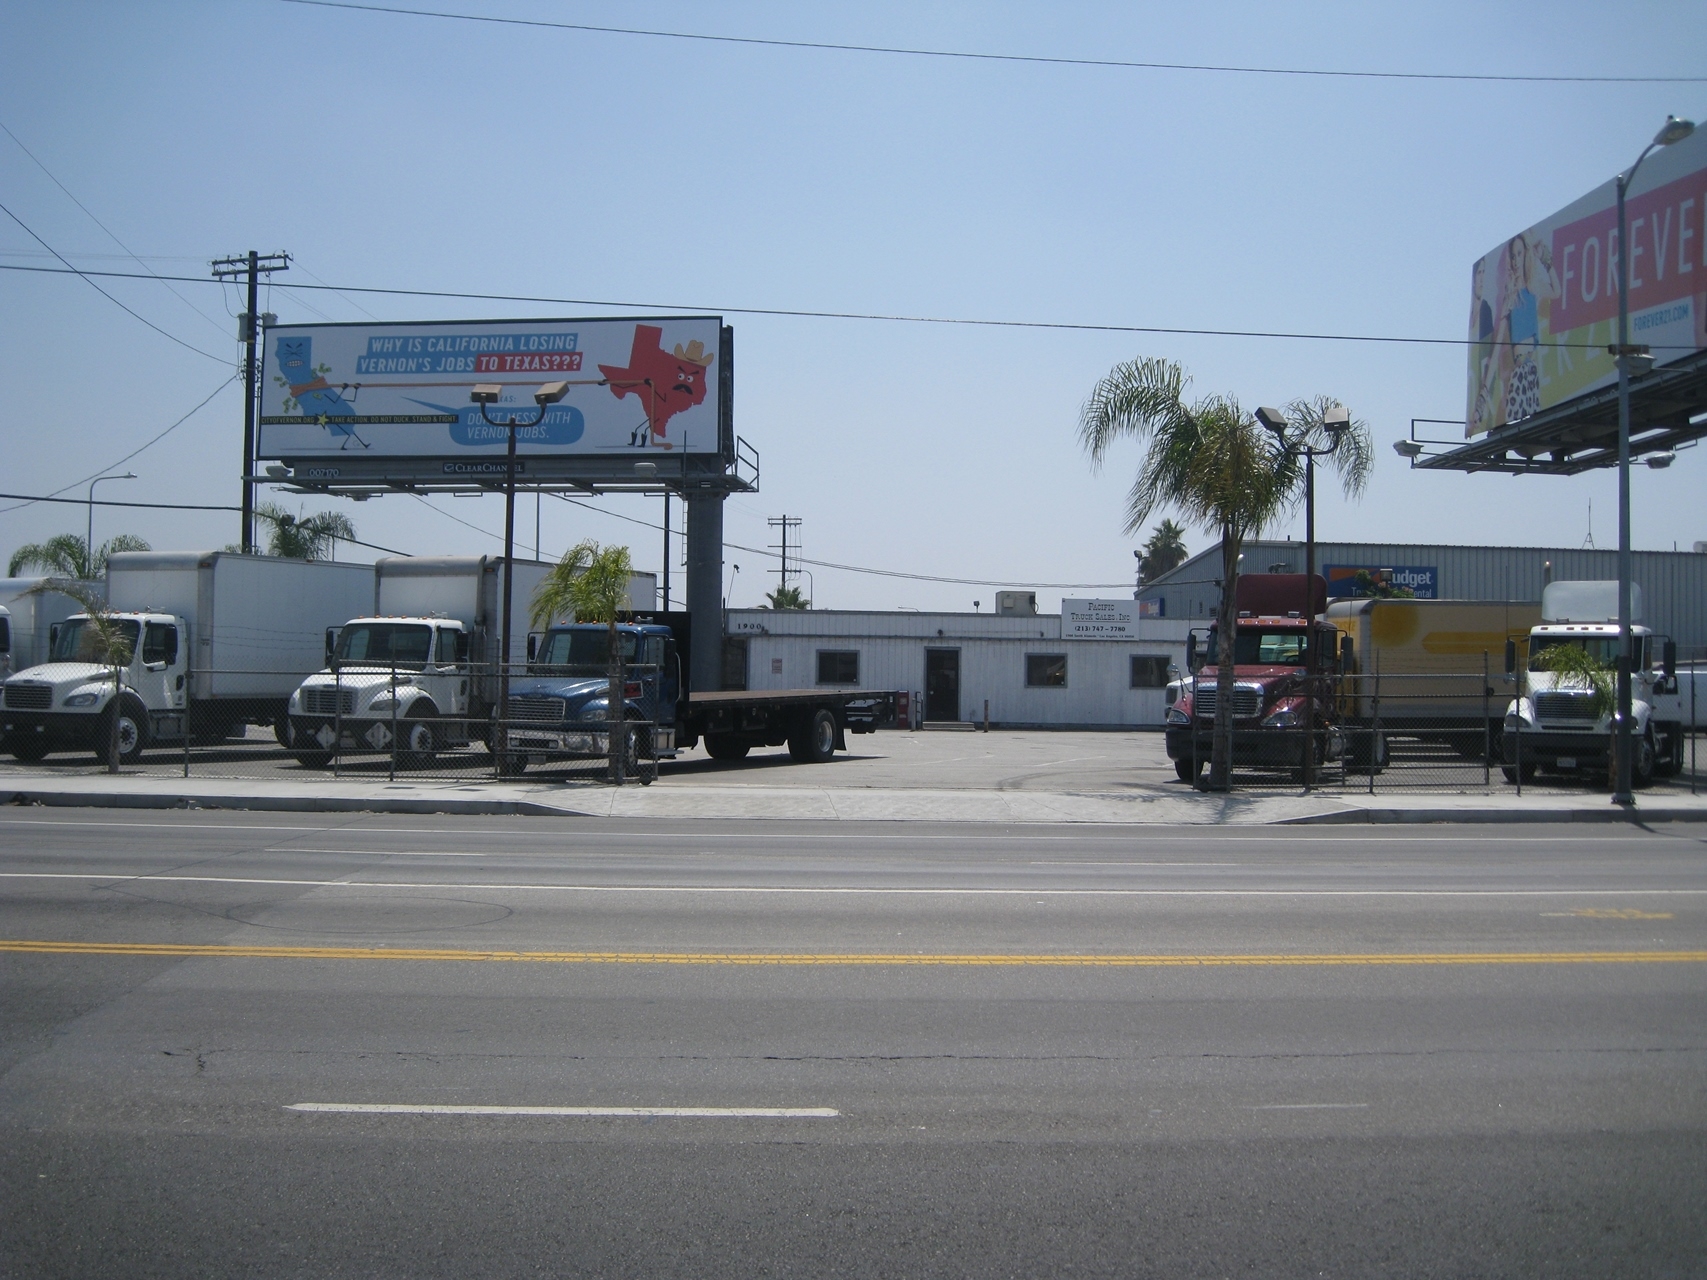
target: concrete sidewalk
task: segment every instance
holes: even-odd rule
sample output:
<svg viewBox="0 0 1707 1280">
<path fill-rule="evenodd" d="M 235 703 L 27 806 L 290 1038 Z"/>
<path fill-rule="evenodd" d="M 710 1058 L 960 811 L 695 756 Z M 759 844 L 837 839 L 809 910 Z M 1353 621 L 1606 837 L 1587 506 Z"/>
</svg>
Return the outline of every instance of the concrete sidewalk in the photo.
<svg viewBox="0 0 1707 1280">
<path fill-rule="evenodd" d="M 981 822 L 995 824 L 1086 823 L 1145 825 L 1351 823 L 1652 821 L 1707 821 L 1707 796 L 1652 795 L 1640 798 L 1633 813 L 1618 810 L 1604 793 L 1493 795 L 1434 794 L 1361 796 L 1248 793 L 1217 795 L 1140 786 L 1121 792 L 1102 790 L 1021 790 L 776 786 L 723 781 L 720 785 L 623 785 L 433 781 L 372 781 L 175 778 L 132 774 L 36 775 L 11 770 L 0 781 L 0 801 L 16 804 L 129 808 L 214 808 L 296 812 L 358 812 L 659 818 Z"/>
</svg>

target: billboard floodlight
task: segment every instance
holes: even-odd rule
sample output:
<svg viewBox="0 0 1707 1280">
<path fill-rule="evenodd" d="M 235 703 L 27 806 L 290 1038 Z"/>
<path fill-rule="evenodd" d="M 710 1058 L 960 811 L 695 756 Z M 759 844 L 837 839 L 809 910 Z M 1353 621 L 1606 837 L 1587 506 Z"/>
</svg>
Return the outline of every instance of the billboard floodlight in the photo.
<svg viewBox="0 0 1707 1280">
<path fill-rule="evenodd" d="M 1407 439 L 1401 439 L 1393 442 L 1393 449 L 1402 457 L 1415 460 L 1423 451 L 1423 445 L 1418 441 Z"/>
<path fill-rule="evenodd" d="M 642 479 L 651 479 L 657 476 L 657 464 L 649 461 L 643 461 L 634 463 L 634 470 L 637 476 Z"/>
<path fill-rule="evenodd" d="M 542 385 L 535 393 L 534 398 L 537 405 L 543 406 L 557 403 L 564 399 L 569 389 L 569 383 L 565 381 L 556 381 Z"/>
<path fill-rule="evenodd" d="M 1351 422 L 1349 412 L 1343 404 L 1335 404 L 1323 414 L 1323 428 L 1333 436 L 1337 438 L 1339 434 L 1349 429 Z"/>
<path fill-rule="evenodd" d="M 1664 146 L 1673 144 L 1686 138 L 1692 134 L 1695 127 L 1694 122 L 1668 115 L 1666 123 L 1654 138 L 1654 145 Z"/>
<path fill-rule="evenodd" d="M 501 384 L 477 384 L 471 389 L 471 402 L 483 405 L 497 403 L 500 399 L 503 391 Z"/>
<path fill-rule="evenodd" d="M 1669 450 L 1648 456 L 1645 460 L 1647 466 L 1651 469 L 1659 470 L 1669 468 L 1675 460 L 1675 451 Z"/>
<path fill-rule="evenodd" d="M 1287 426 L 1286 418 L 1282 410 L 1267 406 L 1257 408 L 1255 415 L 1259 423 L 1265 428 L 1279 437 L 1283 437 Z"/>
</svg>

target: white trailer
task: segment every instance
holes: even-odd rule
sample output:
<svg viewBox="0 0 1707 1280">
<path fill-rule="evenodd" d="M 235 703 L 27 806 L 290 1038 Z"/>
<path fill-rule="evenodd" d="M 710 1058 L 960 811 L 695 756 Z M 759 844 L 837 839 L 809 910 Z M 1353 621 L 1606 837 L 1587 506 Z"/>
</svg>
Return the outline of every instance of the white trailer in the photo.
<svg viewBox="0 0 1707 1280">
<path fill-rule="evenodd" d="M 93 619 L 81 612 L 52 627 L 47 661 L 6 679 L 0 705 L 6 748 L 21 759 L 39 759 L 55 749 L 104 749 L 116 731 L 121 759 L 133 763 L 148 744 L 181 742 L 185 736 L 217 742 L 245 723 L 282 725 L 288 698 L 303 674 L 322 663 L 326 629 L 368 606 L 373 592 L 372 566 L 210 552 L 128 552 L 113 555 L 108 563 L 106 620 L 119 641 L 117 653 L 108 650 Z"/>
<path fill-rule="evenodd" d="M 46 661 L 52 626 L 82 611 L 83 605 L 69 595 L 50 589 L 58 579 L 47 577 L 0 578 L 0 649 L 0 679 Z M 83 590 L 99 597 L 104 594 L 105 583 L 96 581 L 76 583 Z"/>
</svg>

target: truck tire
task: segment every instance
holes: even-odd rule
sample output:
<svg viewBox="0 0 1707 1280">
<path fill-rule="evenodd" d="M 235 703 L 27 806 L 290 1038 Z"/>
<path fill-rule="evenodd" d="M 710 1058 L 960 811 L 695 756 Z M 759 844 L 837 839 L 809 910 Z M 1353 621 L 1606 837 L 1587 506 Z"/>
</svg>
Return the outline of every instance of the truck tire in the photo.
<svg viewBox="0 0 1707 1280">
<path fill-rule="evenodd" d="M 323 769 L 331 765 L 332 757 L 331 752 L 311 751 L 299 751 L 294 753 L 296 759 L 303 767 L 311 769 Z"/>
<path fill-rule="evenodd" d="M 1651 730 L 1632 741 L 1631 778 L 1633 788 L 1645 789 L 1652 785 L 1656 774 L 1656 763 L 1657 755 Z"/>
<path fill-rule="evenodd" d="M 496 771 L 500 777 L 517 777 L 524 773 L 528 765 L 528 755 L 522 752 L 512 750 L 496 753 L 495 757 Z"/>
<path fill-rule="evenodd" d="M 46 757 L 50 751 L 50 744 L 44 735 L 17 735 L 7 740 L 7 748 L 14 757 L 21 762 L 28 763 L 38 762 Z"/>
<path fill-rule="evenodd" d="M 1534 781 L 1537 772 L 1535 764 L 1525 763 L 1521 768 L 1522 782 L 1527 785 Z M 1514 766 L 1502 766 L 1501 771 L 1507 783 L 1514 784 L 1518 782 L 1520 770 Z"/>
<path fill-rule="evenodd" d="M 1189 757 L 1184 757 L 1174 761 L 1176 775 L 1180 781 L 1191 784 L 1195 784 L 1204 767 L 1205 761 Z"/>
<path fill-rule="evenodd" d="M 833 712 L 821 707 L 813 713 L 810 718 L 799 723 L 789 735 L 788 742 L 789 753 L 797 763 L 823 763 L 833 759 L 836 736 L 836 720 Z"/>
<path fill-rule="evenodd" d="M 1353 735 L 1349 754 L 1353 772 L 1380 775 L 1388 765 L 1388 747 L 1385 733 L 1371 733 L 1357 733 Z"/>
<path fill-rule="evenodd" d="M 112 705 L 100 716 L 96 751 L 97 759 L 103 763 L 107 762 L 113 731 L 113 716 L 117 715 L 118 748 L 120 765 L 134 765 L 140 761 L 143 749 L 147 743 L 147 711 L 135 697 L 126 695 L 120 698 L 116 708 Z"/>
<path fill-rule="evenodd" d="M 411 708 L 409 719 L 399 726 L 397 747 L 399 766 L 408 769 L 424 769 L 432 766 L 440 749 L 439 728 L 436 722 L 436 707 L 424 701 Z"/>
<path fill-rule="evenodd" d="M 730 762 L 743 760 L 749 752 L 749 745 L 744 742 L 736 741 L 732 735 L 716 733 L 706 733 L 704 740 L 707 755 L 716 760 Z"/>
</svg>

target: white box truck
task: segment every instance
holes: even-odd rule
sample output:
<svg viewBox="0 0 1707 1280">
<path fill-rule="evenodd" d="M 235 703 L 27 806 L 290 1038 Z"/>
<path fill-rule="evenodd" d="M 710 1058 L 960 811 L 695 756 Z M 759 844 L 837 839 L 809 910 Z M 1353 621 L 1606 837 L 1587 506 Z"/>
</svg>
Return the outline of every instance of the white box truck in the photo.
<svg viewBox="0 0 1707 1280">
<path fill-rule="evenodd" d="M 420 767 L 440 750 L 487 739 L 487 727 L 498 696 L 498 661 L 502 635 L 503 557 L 387 557 L 376 562 L 371 604 L 325 636 L 323 669 L 305 679 L 290 697 L 287 746 L 309 767 L 324 767 L 336 753 L 391 751 L 394 733 L 404 764 Z M 553 566 L 542 562 L 517 560 L 512 585 L 510 662 L 519 673 L 526 661 L 533 592 Z"/>
<path fill-rule="evenodd" d="M 61 578 L 39 577 L 0 578 L 0 679 L 46 661 L 52 626 L 82 611 L 83 606 L 73 597 L 50 588 Z M 99 597 L 104 593 L 104 582 L 77 582 L 78 587 Z"/>
<path fill-rule="evenodd" d="M 105 750 L 116 725 L 121 760 L 134 763 L 149 744 L 179 743 L 185 736 L 215 742 L 245 723 L 282 725 L 288 699 L 304 673 L 322 662 L 326 629 L 366 607 L 373 594 L 373 567 L 216 552 L 125 552 L 110 557 L 107 576 L 107 616 L 123 641 L 116 699 L 110 657 L 89 615 L 80 612 L 51 627 L 47 660 L 9 677 L 0 691 L 0 720 L 6 748 L 21 760 L 38 760 L 54 750 Z"/>
</svg>

